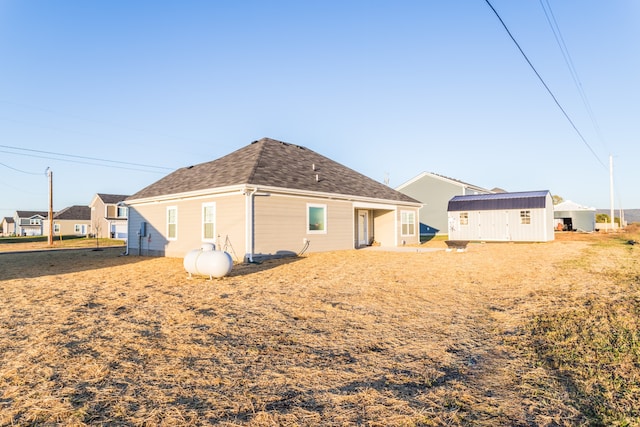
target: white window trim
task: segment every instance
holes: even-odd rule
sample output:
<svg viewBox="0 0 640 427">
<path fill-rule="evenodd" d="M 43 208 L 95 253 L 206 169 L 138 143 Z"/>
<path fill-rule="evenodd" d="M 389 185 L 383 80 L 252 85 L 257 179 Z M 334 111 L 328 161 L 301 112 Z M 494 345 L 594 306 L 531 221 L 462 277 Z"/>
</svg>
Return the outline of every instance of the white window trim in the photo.
<svg viewBox="0 0 640 427">
<path fill-rule="evenodd" d="M 407 210 L 401 210 L 400 213 L 400 226 L 401 236 L 415 236 L 416 234 L 416 213 L 415 211 Z M 405 223 L 403 222 L 403 218 L 405 214 L 410 214 L 412 218 L 413 229 L 413 233 L 409 233 L 405 234 L 403 232 L 403 226 Z M 407 224 L 411 224 L 408 221 Z"/>
<path fill-rule="evenodd" d="M 178 238 L 178 207 L 176 206 L 167 206 L 165 214 L 166 226 L 166 237 L 168 241 L 176 241 Z M 170 237 L 169 234 L 169 211 L 171 210 L 175 210 L 175 237 Z"/>
<path fill-rule="evenodd" d="M 53 233 L 60 233 L 60 224 L 54 222 L 53 227 Z"/>
<path fill-rule="evenodd" d="M 202 203 L 202 207 L 201 214 L 202 218 L 201 225 L 201 237 L 203 242 L 215 242 L 216 238 L 217 220 L 217 210 L 215 202 L 208 202 Z M 213 237 L 209 238 L 205 238 L 205 208 L 212 207 L 213 209 Z"/>
<path fill-rule="evenodd" d="M 460 212 L 459 215 L 459 221 L 458 221 L 460 226 L 468 226 L 469 224 L 469 213 L 467 212 Z M 464 217 L 464 221 L 463 223 L 463 219 Z"/>
<path fill-rule="evenodd" d="M 328 210 L 326 204 L 321 204 L 307 203 L 306 208 L 306 226 L 305 224 L 307 234 L 327 234 L 328 224 L 327 218 L 328 216 Z M 324 230 L 310 230 L 309 227 L 310 222 L 309 217 L 309 212 L 310 208 L 322 208 L 324 213 L 324 219 L 323 217 L 324 225 Z"/>
</svg>

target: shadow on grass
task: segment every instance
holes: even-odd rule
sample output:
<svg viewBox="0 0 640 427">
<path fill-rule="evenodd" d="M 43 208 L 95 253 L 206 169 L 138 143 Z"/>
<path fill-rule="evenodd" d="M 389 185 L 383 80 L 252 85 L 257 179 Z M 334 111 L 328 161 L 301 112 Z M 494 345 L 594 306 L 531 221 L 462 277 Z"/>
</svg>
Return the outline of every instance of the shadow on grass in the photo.
<svg viewBox="0 0 640 427">
<path fill-rule="evenodd" d="M 0 253 L 0 280 L 6 280 L 24 278 L 31 278 L 93 270 L 121 265 L 133 264 L 144 261 L 143 257 L 122 256 L 123 250 L 122 246 L 113 248 L 103 248 L 99 251 L 93 250 L 96 248 L 68 249 L 62 249 L 43 251 L 33 251 Z"/>
</svg>

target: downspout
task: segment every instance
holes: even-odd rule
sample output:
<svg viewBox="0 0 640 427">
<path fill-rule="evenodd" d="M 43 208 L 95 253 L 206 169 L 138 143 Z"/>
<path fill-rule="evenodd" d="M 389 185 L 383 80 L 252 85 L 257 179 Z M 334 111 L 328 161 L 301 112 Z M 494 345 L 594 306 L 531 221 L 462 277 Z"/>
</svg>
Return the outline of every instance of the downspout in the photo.
<svg viewBox="0 0 640 427">
<path fill-rule="evenodd" d="M 250 263 L 254 263 L 253 256 L 253 236 L 254 232 L 253 215 L 254 211 L 253 207 L 254 203 L 254 195 L 258 190 L 257 186 L 248 193 L 248 188 L 245 189 L 244 193 L 247 198 L 246 198 L 245 202 L 246 206 L 245 212 L 246 216 L 245 223 L 246 224 L 245 231 L 245 259 Z"/>
</svg>

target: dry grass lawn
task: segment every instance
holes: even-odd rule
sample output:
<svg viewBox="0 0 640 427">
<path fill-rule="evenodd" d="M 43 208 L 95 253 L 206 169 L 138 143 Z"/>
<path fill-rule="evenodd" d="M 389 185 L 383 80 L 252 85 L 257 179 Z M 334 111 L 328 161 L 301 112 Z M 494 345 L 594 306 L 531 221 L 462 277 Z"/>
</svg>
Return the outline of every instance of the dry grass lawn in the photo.
<svg viewBox="0 0 640 427">
<path fill-rule="evenodd" d="M 640 421 L 637 404 L 640 400 L 640 245 L 629 245 L 628 240 L 640 240 L 637 228 L 621 234 L 559 234 L 554 242 L 539 244 L 470 244 L 467 252 L 415 252 L 339 251 L 237 266 L 223 279 L 188 278 L 180 259 L 120 256 L 121 249 L 61 251 L 13 254 L 0 252 L 0 425 L 282 426 L 418 426 L 463 425 L 496 426 L 637 425 Z M 429 242 L 431 246 L 445 247 L 443 242 Z"/>
</svg>

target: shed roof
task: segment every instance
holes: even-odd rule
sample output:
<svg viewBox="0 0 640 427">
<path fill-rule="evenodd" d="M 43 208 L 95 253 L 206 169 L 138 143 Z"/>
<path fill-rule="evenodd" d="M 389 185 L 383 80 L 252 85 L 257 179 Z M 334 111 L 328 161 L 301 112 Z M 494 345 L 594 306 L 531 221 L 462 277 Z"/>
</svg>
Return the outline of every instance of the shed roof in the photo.
<svg viewBox="0 0 640 427">
<path fill-rule="evenodd" d="M 547 196 L 550 195 L 548 190 L 542 191 L 518 192 L 456 196 L 449 201 L 448 207 L 448 211 L 467 211 L 486 210 L 509 209 L 530 209 L 545 208 L 547 203 Z"/>
<path fill-rule="evenodd" d="M 277 187 L 285 189 L 337 194 L 412 203 L 421 203 L 408 196 L 304 147 L 267 138 L 263 138 L 216 160 L 179 169 L 131 196 L 127 200 L 135 200 L 240 185 Z"/>
<path fill-rule="evenodd" d="M 587 207 L 574 202 L 570 200 L 568 200 L 554 206 L 554 210 L 557 211 L 596 211 L 596 207 Z"/>
</svg>

